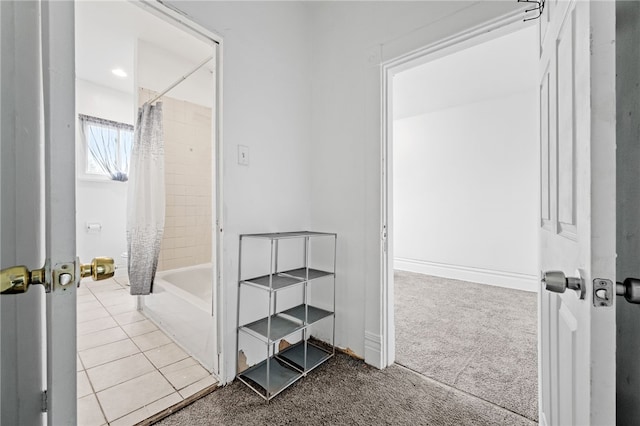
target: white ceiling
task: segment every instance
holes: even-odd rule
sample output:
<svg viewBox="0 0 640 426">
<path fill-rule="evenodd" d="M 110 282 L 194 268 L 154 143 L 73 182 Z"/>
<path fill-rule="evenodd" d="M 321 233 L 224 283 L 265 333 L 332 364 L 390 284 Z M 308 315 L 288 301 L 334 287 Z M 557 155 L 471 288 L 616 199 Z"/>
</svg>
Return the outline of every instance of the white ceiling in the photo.
<svg viewBox="0 0 640 426">
<path fill-rule="evenodd" d="M 138 6 L 125 0 L 94 1 L 90 0 L 76 1 L 76 74 L 78 78 L 128 93 L 134 93 L 134 73 L 135 47 L 139 39 L 158 46 L 170 52 L 192 66 L 197 64 L 212 53 L 211 45 L 149 13 Z M 117 77 L 110 71 L 115 68 L 121 68 L 129 75 L 125 78 Z M 212 71 L 214 66 L 213 62 L 206 66 Z M 182 75 L 176 75 L 171 80 L 176 80 Z"/>
<path fill-rule="evenodd" d="M 457 106 L 500 97 L 530 89 L 537 85 L 538 65 L 535 46 L 537 38 L 536 26 L 529 27 L 432 61 L 400 73 L 395 76 L 393 83 L 394 93 L 393 111 L 394 119 L 400 119 Z"/>
</svg>

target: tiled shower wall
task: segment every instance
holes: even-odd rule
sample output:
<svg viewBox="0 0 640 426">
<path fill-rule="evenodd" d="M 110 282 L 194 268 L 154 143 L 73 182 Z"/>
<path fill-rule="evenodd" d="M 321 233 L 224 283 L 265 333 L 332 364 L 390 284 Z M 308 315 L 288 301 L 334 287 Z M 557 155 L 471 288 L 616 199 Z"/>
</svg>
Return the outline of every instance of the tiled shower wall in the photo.
<svg viewBox="0 0 640 426">
<path fill-rule="evenodd" d="M 166 206 L 165 229 L 159 258 L 158 271 L 168 270 L 212 262 L 212 165 L 213 155 L 211 131 L 212 123 L 212 112 L 211 108 L 163 96 L 165 159 Z M 140 87 L 139 92 L 140 104 L 154 97 L 156 93 Z"/>
</svg>

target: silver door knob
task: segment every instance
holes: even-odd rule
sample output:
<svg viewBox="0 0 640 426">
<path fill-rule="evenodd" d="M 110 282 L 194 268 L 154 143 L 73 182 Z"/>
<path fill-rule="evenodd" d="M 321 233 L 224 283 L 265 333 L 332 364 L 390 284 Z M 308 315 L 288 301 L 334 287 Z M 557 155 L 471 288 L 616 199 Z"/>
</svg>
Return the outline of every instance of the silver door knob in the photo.
<svg viewBox="0 0 640 426">
<path fill-rule="evenodd" d="M 582 278 L 578 277 L 566 277 L 562 271 L 548 271 L 544 273 L 541 281 L 544 285 L 546 290 L 557 293 L 564 293 L 568 288 L 577 292 L 580 299 L 584 299 L 585 293 L 585 289 Z"/>
<path fill-rule="evenodd" d="M 627 278 L 622 282 L 618 282 L 616 285 L 616 294 L 624 297 L 629 303 L 640 304 L 640 279 L 634 278 Z"/>
</svg>

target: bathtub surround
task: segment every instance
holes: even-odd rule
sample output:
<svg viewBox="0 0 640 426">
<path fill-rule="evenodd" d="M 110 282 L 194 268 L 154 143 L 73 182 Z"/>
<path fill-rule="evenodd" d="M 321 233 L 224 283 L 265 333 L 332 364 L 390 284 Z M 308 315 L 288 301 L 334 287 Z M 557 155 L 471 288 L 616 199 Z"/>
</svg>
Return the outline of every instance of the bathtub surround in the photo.
<svg viewBox="0 0 640 426">
<path fill-rule="evenodd" d="M 208 370 L 212 372 L 216 370 L 217 350 L 215 337 L 215 323 L 213 315 L 212 293 L 213 287 L 212 264 L 204 264 L 196 266 L 177 269 L 169 271 L 158 271 L 154 281 L 153 296 L 143 298 L 143 312 L 150 319 L 174 341 Z"/>
<path fill-rule="evenodd" d="M 213 154 L 211 134 L 212 130 L 212 109 L 205 106 L 166 95 L 162 97 L 165 163 L 164 176 L 166 184 L 165 193 L 166 216 L 152 296 L 143 298 L 142 310 L 154 323 L 210 371 L 217 371 L 217 349 L 215 323 L 213 307 L 212 222 L 213 195 L 212 190 Z M 142 104 L 156 97 L 158 93 L 146 88 L 138 88 L 138 103 Z"/>
<path fill-rule="evenodd" d="M 166 222 L 159 256 L 158 271 L 165 271 L 212 263 L 212 166 L 213 162 L 211 128 L 212 130 L 212 112 L 211 108 L 191 102 L 163 96 L 164 120 L 163 119 L 164 132 L 166 199 Z M 156 92 L 143 88 L 139 88 L 139 103 L 155 97 Z"/>
<path fill-rule="evenodd" d="M 134 145 L 132 150 L 128 191 L 127 212 L 128 271 L 131 295 L 145 295 L 151 292 L 158 261 L 165 220 L 165 190 L 162 103 L 158 102 L 155 106 L 146 103 L 140 108 L 134 135 Z"/>
</svg>

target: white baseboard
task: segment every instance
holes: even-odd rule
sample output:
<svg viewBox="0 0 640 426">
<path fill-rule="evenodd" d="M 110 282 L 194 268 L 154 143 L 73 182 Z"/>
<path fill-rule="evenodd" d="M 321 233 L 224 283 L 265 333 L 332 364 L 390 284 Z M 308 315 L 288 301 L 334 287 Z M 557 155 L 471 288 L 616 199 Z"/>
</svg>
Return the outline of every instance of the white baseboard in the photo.
<svg viewBox="0 0 640 426">
<path fill-rule="evenodd" d="M 540 419 L 539 425 L 542 426 L 546 426 L 548 425 L 545 414 L 540 410 L 539 415 L 539 421 Z"/>
<path fill-rule="evenodd" d="M 399 270 L 473 282 L 507 288 L 533 292 L 537 292 L 539 288 L 539 277 L 532 275 L 508 272 L 463 266 L 417 260 L 412 259 L 396 258 L 394 261 L 394 268 Z"/>
<path fill-rule="evenodd" d="M 382 361 L 382 353 L 381 336 L 377 334 L 365 331 L 364 339 L 365 357 L 365 361 L 366 363 L 379 369 L 385 368 Z"/>
</svg>

